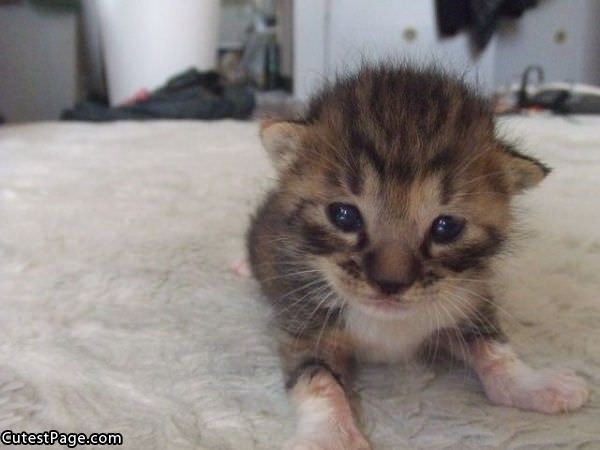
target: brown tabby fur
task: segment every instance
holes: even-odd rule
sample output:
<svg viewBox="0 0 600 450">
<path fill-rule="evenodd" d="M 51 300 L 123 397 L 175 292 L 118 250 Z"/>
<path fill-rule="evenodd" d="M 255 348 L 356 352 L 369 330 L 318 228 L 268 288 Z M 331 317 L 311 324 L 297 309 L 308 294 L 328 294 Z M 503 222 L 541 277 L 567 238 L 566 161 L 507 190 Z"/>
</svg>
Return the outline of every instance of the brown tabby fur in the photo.
<svg viewBox="0 0 600 450">
<path fill-rule="evenodd" d="M 496 136 L 490 105 L 460 81 L 433 69 L 382 66 L 364 69 L 325 88 L 312 102 L 303 120 L 292 122 L 268 122 L 263 125 L 262 138 L 279 172 L 279 182 L 256 213 L 247 236 L 251 268 L 273 310 L 276 325 L 281 331 L 281 354 L 288 387 L 292 388 L 301 376 L 320 370 L 330 371 L 345 385 L 355 358 L 355 337 L 345 329 L 346 310 L 377 291 L 372 279 L 404 280 L 411 271 L 414 282 L 395 300 L 415 308 L 469 294 L 468 303 L 463 303 L 463 315 L 450 328 L 434 333 L 452 341 L 468 342 L 476 337 L 503 340 L 487 285 L 490 260 L 502 250 L 512 222 L 510 196 L 538 183 L 549 171 L 543 164 L 516 151 Z M 332 226 L 325 209 L 332 201 L 357 205 L 366 225 L 359 233 L 344 233 Z M 432 243 L 428 235 L 432 221 L 441 213 L 465 218 L 466 227 L 456 241 L 445 245 Z"/>
</svg>

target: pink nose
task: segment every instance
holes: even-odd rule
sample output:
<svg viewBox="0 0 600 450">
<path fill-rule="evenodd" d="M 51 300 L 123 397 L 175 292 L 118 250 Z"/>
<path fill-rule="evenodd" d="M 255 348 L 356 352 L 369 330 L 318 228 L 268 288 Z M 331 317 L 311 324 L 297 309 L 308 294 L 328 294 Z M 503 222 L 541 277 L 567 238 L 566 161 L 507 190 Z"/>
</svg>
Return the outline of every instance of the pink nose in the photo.
<svg viewBox="0 0 600 450">
<path fill-rule="evenodd" d="M 363 262 L 368 281 L 385 295 L 393 295 L 409 288 L 415 281 L 418 277 L 421 269 L 421 265 L 419 261 L 412 252 L 393 246 L 383 246 L 367 253 L 364 258 Z"/>
</svg>

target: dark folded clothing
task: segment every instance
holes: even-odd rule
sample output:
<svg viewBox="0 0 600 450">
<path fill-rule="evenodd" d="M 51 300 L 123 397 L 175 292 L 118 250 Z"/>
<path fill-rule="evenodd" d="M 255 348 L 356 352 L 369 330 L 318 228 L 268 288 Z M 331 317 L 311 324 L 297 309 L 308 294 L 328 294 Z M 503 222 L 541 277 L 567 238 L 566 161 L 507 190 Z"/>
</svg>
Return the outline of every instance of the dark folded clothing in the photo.
<svg viewBox="0 0 600 450">
<path fill-rule="evenodd" d="M 127 120 L 172 119 L 201 119 L 205 120 L 229 118 L 245 119 L 250 116 L 255 106 L 255 100 L 254 93 L 250 88 L 242 86 L 229 86 L 222 83 L 218 74 L 214 72 L 199 72 L 195 69 L 191 69 L 173 78 L 163 87 L 151 93 L 147 99 L 139 101 L 131 105 L 111 107 L 105 102 L 97 101 L 85 101 L 77 104 L 73 109 L 65 110 L 60 117 L 63 120 L 102 121 Z"/>
</svg>

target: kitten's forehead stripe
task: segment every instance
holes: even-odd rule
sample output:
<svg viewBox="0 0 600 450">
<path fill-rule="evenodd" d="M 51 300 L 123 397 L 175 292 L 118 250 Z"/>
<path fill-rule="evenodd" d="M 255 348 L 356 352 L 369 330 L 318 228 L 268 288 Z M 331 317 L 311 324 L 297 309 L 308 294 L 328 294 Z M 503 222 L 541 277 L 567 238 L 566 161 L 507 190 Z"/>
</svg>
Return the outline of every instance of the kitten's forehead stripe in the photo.
<svg viewBox="0 0 600 450">
<path fill-rule="evenodd" d="M 427 163 L 427 170 L 431 172 L 435 172 L 439 171 L 448 170 L 452 165 L 456 164 L 457 160 L 457 151 L 449 146 L 445 146 L 441 151 L 437 152 Z"/>
<path fill-rule="evenodd" d="M 455 188 L 453 179 L 450 172 L 446 172 L 442 177 L 440 183 L 440 203 L 445 206 L 449 204 L 452 198 L 455 194 Z"/>
<path fill-rule="evenodd" d="M 487 103 L 469 91 L 461 82 L 432 71 L 413 69 L 400 69 L 396 72 L 388 69 L 373 69 L 339 81 L 325 90 L 311 102 L 307 116 L 307 123 L 327 123 L 338 139 L 345 136 L 347 150 L 353 152 L 365 152 L 379 173 L 386 164 L 381 164 L 382 160 L 393 166 L 410 164 L 420 166 L 440 153 L 442 160 L 447 157 L 444 145 L 429 145 L 435 142 L 454 141 L 457 145 L 451 151 L 469 154 L 471 150 L 464 139 L 473 139 L 473 130 L 480 130 L 480 134 L 485 135 L 492 124 Z"/>
<path fill-rule="evenodd" d="M 407 162 L 403 162 L 405 163 L 395 164 L 388 169 L 387 172 L 391 178 L 393 178 L 396 183 L 405 185 L 413 182 L 416 178 L 419 173 L 419 168 Z"/>
<path fill-rule="evenodd" d="M 346 183 L 351 192 L 356 196 L 360 196 L 362 191 L 362 177 L 359 168 L 354 167 L 349 169 L 346 175 Z"/>
<path fill-rule="evenodd" d="M 325 176 L 328 183 L 333 187 L 340 187 L 344 185 L 344 181 L 342 175 L 336 170 L 332 168 L 330 168 L 325 171 Z"/>
<path fill-rule="evenodd" d="M 365 136 L 365 135 L 362 131 L 355 128 L 351 122 L 349 131 L 350 137 L 349 148 L 353 151 L 365 156 L 367 161 L 370 163 L 380 176 L 383 176 L 385 168 L 385 162 L 383 158 L 376 150 L 375 144 Z"/>
</svg>

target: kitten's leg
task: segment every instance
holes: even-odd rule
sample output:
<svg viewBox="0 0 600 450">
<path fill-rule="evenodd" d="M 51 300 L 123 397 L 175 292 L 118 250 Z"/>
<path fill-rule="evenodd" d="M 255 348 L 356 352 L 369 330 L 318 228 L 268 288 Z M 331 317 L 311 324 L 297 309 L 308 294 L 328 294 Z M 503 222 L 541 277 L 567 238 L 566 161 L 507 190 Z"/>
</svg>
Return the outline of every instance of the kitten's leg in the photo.
<svg viewBox="0 0 600 450">
<path fill-rule="evenodd" d="M 288 342 L 282 344 L 281 353 L 289 396 L 296 407 L 297 420 L 295 436 L 284 445 L 285 450 L 326 450 L 367 450 L 371 448 L 357 426 L 348 395 L 347 386 L 350 381 L 350 358 L 339 346 L 334 337 L 325 335 L 319 342 L 318 351 L 315 350 L 315 342 Z"/>
<path fill-rule="evenodd" d="M 584 380 L 569 370 L 536 370 L 527 365 L 517 356 L 508 343 L 494 338 L 482 336 L 471 340 L 467 340 L 468 353 L 466 362 L 474 369 L 478 376 L 490 401 L 498 405 L 511 406 L 526 410 L 530 410 L 549 414 L 553 414 L 575 410 L 582 406 L 590 395 Z"/>
</svg>

